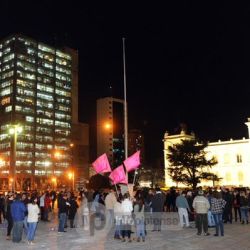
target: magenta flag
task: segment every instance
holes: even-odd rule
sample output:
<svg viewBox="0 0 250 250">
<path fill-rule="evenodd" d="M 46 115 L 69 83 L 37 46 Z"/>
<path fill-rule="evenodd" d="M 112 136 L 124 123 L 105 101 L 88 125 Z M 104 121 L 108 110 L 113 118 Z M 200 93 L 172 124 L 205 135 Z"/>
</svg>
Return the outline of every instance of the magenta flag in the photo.
<svg viewBox="0 0 250 250">
<path fill-rule="evenodd" d="M 127 184 L 127 180 L 126 175 L 124 170 L 123 165 L 120 165 L 120 166 L 113 170 L 109 176 L 110 179 L 112 180 L 113 184 L 123 183 Z"/>
<path fill-rule="evenodd" d="M 133 171 L 134 170 L 138 168 L 140 164 L 140 151 L 137 151 L 137 152 L 133 154 L 133 155 L 129 157 L 123 162 L 126 168 L 127 172 Z"/>
<path fill-rule="evenodd" d="M 92 164 L 93 168 L 95 169 L 96 173 L 102 173 L 111 172 L 111 168 L 107 157 L 106 153 L 102 155 L 95 160 Z"/>
</svg>

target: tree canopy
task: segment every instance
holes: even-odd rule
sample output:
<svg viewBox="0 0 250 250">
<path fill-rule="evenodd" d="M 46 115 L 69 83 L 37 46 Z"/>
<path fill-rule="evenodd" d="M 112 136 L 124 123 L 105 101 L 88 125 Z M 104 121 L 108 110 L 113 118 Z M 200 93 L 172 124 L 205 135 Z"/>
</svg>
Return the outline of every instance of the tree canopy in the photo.
<svg viewBox="0 0 250 250">
<path fill-rule="evenodd" d="M 194 140 L 182 140 L 182 142 L 168 147 L 169 153 L 167 154 L 167 158 L 169 162 L 168 170 L 169 174 L 173 181 L 182 183 L 195 189 L 199 183 L 203 180 L 216 180 L 219 178 L 215 174 L 210 172 L 209 169 L 218 162 L 216 160 L 213 156 L 211 159 L 207 159 L 206 154 L 207 154 L 204 149 L 207 147 L 207 143 L 197 143 L 197 140 L 193 139 Z"/>
</svg>

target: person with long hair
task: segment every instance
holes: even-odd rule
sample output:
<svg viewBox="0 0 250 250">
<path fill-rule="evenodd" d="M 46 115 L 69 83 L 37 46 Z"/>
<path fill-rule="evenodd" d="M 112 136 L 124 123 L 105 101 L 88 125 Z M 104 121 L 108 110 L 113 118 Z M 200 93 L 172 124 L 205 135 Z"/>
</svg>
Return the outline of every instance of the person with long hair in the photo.
<svg viewBox="0 0 250 250">
<path fill-rule="evenodd" d="M 40 210 L 37 204 L 37 197 L 32 197 L 30 201 L 27 206 L 28 212 L 28 216 L 27 220 L 28 224 L 28 229 L 27 236 L 28 244 L 33 245 L 34 243 L 34 239 L 36 230 L 39 217 L 40 211 Z"/>
</svg>

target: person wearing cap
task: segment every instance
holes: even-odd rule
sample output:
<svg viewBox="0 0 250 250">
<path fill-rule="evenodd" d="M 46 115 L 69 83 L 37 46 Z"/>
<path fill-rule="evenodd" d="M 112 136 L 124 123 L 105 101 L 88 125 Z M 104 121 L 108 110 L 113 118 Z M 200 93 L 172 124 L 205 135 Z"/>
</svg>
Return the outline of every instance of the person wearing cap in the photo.
<svg viewBox="0 0 250 250">
<path fill-rule="evenodd" d="M 204 194 L 202 190 L 198 190 L 198 195 L 194 198 L 193 203 L 192 205 L 196 213 L 196 219 L 197 231 L 198 229 L 197 235 L 201 235 L 202 231 L 202 227 L 203 228 L 203 232 L 205 236 L 211 235 L 208 232 L 208 211 L 210 207 L 210 205 L 208 199 L 204 197 Z"/>
</svg>

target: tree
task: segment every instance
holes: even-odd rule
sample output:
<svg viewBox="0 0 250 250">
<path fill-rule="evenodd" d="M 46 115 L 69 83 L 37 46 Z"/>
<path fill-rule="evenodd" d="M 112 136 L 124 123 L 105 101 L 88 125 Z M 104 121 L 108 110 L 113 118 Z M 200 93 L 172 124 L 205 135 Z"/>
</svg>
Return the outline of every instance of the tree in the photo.
<svg viewBox="0 0 250 250">
<path fill-rule="evenodd" d="M 182 140 L 182 142 L 168 147 L 169 153 L 167 156 L 169 163 L 168 171 L 173 181 L 182 183 L 188 186 L 192 186 L 193 189 L 196 189 L 197 185 L 203 180 L 211 180 L 211 177 L 214 181 L 219 178 L 215 175 L 207 170 L 217 163 L 216 159 L 213 156 L 210 160 L 206 158 L 206 152 L 203 150 L 207 147 L 207 143 L 199 143 L 194 139 L 192 140 Z"/>
<path fill-rule="evenodd" d="M 88 188 L 91 188 L 95 190 L 99 190 L 104 188 L 108 188 L 111 187 L 109 179 L 109 177 L 104 175 L 96 174 L 97 175 L 93 175 L 89 180 Z"/>
</svg>

